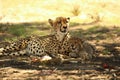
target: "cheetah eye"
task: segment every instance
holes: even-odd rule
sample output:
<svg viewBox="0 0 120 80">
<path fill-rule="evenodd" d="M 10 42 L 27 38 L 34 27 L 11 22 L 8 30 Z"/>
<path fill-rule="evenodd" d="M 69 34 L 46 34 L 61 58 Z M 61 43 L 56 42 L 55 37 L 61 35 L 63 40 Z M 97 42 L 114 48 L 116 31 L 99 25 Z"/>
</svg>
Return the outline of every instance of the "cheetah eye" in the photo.
<svg viewBox="0 0 120 80">
<path fill-rule="evenodd" d="M 68 21 L 65 22 L 68 23 Z"/>
<path fill-rule="evenodd" d="M 71 43 L 71 47 L 74 47 L 73 43 L 72 45 Z"/>
</svg>

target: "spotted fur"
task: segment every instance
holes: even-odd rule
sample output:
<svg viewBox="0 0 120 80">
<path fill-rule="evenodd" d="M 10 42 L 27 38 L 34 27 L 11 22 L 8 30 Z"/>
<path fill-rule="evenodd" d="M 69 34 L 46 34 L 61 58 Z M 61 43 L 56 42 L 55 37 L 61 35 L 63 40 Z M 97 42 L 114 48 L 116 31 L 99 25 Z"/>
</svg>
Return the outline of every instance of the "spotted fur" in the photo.
<svg viewBox="0 0 120 80">
<path fill-rule="evenodd" d="M 37 36 L 30 37 L 22 39 L 12 43 L 8 46 L 7 46 L 4 48 L 0 48 L 0 55 L 22 55 L 26 54 L 31 55 L 38 55 L 40 56 L 45 54 L 49 52 L 50 53 L 54 53 L 52 54 L 56 53 L 54 54 L 58 53 L 58 46 L 60 42 L 61 44 L 65 36 L 68 36 L 69 26 L 69 19 L 71 18 L 59 17 L 58 17 L 54 20 L 50 19 L 48 20 L 50 24 L 53 28 L 54 30 L 54 34 L 39 37 Z"/>
</svg>

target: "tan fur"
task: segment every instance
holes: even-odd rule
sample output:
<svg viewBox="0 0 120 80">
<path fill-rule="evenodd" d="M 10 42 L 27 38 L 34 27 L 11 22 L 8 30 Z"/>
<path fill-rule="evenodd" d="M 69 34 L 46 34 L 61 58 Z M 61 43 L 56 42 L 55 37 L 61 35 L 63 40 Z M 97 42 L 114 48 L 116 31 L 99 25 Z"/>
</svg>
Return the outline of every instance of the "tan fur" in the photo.
<svg viewBox="0 0 120 80">
<path fill-rule="evenodd" d="M 54 30 L 55 34 L 56 34 L 57 40 L 62 41 L 65 36 L 68 35 L 69 28 L 69 24 L 70 18 L 61 17 L 57 17 L 55 20 L 49 19 L 48 21 Z M 62 30 L 63 32 L 61 32 Z M 64 31 L 65 31 L 66 32 L 64 32 Z"/>
</svg>

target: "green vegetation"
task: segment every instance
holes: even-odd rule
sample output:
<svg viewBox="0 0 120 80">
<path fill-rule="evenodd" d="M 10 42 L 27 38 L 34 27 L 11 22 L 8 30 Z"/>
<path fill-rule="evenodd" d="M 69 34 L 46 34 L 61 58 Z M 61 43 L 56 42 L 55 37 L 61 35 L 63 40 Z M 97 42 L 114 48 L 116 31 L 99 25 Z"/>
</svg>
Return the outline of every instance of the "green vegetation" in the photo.
<svg viewBox="0 0 120 80">
<path fill-rule="evenodd" d="M 49 24 L 43 23 L 22 23 L 18 24 L 0 24 L 1 25 L 0 32 L 3 32 L 1 33 L 5 35 L 1 36 L 0 36 L 2 40 L 8 41 L 11 40 L 15 40 L 22 37 L 22 38 L 27 36 L 36 35 L 41 36 L 46 35 L 50 33 L 50 26 L 47 25 Z"/>
<path fill-rule="evenodd" d="M 106 49 L 102 51 L 104 52 L 101 54 L 106 55 L 110 54 L 110 51 Z"/>
<path fill-rule="evenodd" d="M 88 32 L 94 32 L 101 26 L 94 26 L 90 28 L 89 27 Z"/>
<path fill-rule="evenodd" d="M 83 34 L 84 30 L 80 29 L 76 31 L 70 31 L 70 34 L 73 36 L 80 37 L 84 37 L 84 32 Z"/>
<path fill-rule="evenodd" d="M 24 34 L 24 37 L 27 33 L 25 26 L 13 26 L 9 28 L 8 29 L 8 33 L 9 33 L 16 36 L 23 36 Z"/>
<path fill-rule="evenodd" d="M 79 25 L 79 23 L 71 22 L 70 23 L 70 27 L 71 27 Z"/>
</svg>

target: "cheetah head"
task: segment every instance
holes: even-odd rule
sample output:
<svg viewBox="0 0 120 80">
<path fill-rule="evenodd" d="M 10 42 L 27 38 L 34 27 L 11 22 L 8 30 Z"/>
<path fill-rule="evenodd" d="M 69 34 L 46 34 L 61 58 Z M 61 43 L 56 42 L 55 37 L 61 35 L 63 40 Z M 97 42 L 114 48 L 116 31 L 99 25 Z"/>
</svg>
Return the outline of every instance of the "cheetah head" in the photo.
<svg viewBox="0 0 120 80">
<path fill-rule="evenodd" d="M 75 37 L 71 37 L 69 40 L 69 48 L 71 53 L 68 55 L 75 58 L 81 58 L 83 60 L 90 60 L 94 58 L 95 56 L 95 50 L 94 46 L 93 46 L 89 43 L 80 38 Z"/>
<path fill-rule="evenodd" d="M 71 37 L 68 42 L 69 44 L 69 48 L 72 53 L 76 53 L 79 54 L 79 52 L 83 50 L 82 39 L 75 37 Z"/>
<path fill-rule="evenodd" d="M 59 38 L 63 39 L 66 34 L 68 33 L 69 29 L 69 24 L 70 18 L 68 17 L 69 18 L 63 17 L 58 17 L 54 20 L 50 19 L 48 20 L 49 24 L 53 27 L 54 31 L 57 35 Z"/>
</svg>

